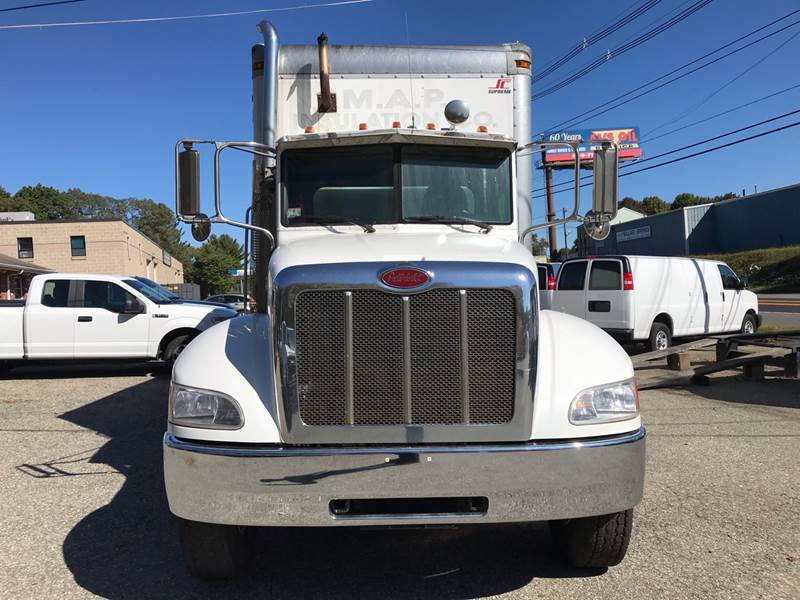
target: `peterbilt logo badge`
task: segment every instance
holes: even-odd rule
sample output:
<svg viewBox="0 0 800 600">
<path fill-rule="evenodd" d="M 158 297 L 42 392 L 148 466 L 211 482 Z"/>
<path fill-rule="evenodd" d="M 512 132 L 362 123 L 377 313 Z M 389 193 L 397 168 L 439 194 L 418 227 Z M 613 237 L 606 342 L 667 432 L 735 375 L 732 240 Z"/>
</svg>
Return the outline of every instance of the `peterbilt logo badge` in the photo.
<svg viewBox="0 0 800 600">
<path fill-rule="evenodd" d="M 420 269 L 409 267 L 398 267 L 386 271 L 381 274 L 380 279 L 385 285 L 395 288 L 413 288 L 421 286 L 430 281 L 430 277 L 428 273 Z"/>
</svg>

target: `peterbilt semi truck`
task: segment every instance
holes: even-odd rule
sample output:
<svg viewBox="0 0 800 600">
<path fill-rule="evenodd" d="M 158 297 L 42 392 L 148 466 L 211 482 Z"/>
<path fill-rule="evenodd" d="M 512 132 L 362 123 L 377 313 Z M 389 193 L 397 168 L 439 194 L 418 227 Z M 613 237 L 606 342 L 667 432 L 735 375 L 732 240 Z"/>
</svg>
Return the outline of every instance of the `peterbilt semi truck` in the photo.
<svg viewBox="0 0 800 600">
<path fill-rule="evenodd" d="M 189 572 L 201 578 L 230 577 L 246 564 L 254 527 L 416 526 L 548 521 L 555 545 L 575 567 L 616 566 L 625 555 L 632 530 L 633 510 L 643 494 L 645 439 L 631 361 L 618 344 L 598 327 L 569 315 L 540 309 L 536 264 L 530 250 L 531 218 L 532 159 L 548 144 L 531 141 L 531 52 L 526 45 L 408 47 L 329 45 L 324 35 L 311 45 L 280 45 L 274 26 L 260 22 L 264 42 L 252 47 L 254 140 L 230 142 L 183 138 L 175 147 L 177 213 L 199 240 L 208 235 L 212 223 L 227 223 L 247 229 L 252 237 L 256 310 L 217 325 L 195 338 L 180 355 L 172 371 L 164 449 L 164 481 Z M 223 215 L 219 179 L 220 155 L 229 148 L 253 154 L 252 209 L 241 223 Z M 581 217 L 592 235 L 603 236 L 616 205 L 616 149 L 607 143 L 595 153 L 593 207 Z M 202 213 L 199 150 L 211 147 L 214 157 L 214 210 Z M 578 219 L 580 198 L 576 179 L 574 211 L 567 219 Z"/>
</svg>

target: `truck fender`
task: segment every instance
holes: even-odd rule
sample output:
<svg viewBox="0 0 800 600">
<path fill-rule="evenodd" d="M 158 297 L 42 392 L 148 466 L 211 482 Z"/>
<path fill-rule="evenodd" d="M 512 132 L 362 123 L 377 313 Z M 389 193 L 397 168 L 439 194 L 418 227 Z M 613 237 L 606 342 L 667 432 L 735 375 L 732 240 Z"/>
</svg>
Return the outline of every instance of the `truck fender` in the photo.
<svg viewBox="0 0 800 600">
<path fill-rule="evenodd" d="M 612 435 L 638 430 L 641 424 L 640 417 L 614 423 L 574 425 L 569 422 L 569 407 L 575 397 L 584 389 L 631 379 L 634 375 L 631 359 L 620 345 L 600 328 L 584 320 L 565 313 L 544 310 L 540 312 L 539 325 L 532 439 L 571 439 Z"/>
<path fill-rule="evenodd" d="M 246 314 L 217 324 L 198 335 L 180 355 L 173 366 L 172 383 L 221 393 L 234 399 L 242 411 L 244 419 L 244 425 L 236 430 L 208 429 L 177 426 L 169 423 L 168 431 L 181 438 L 210 441 L 269 444 L 280 443 L 274 365 L 275 365 L 271 330 L 271 318 L 265 314 Z"/>
</svg>

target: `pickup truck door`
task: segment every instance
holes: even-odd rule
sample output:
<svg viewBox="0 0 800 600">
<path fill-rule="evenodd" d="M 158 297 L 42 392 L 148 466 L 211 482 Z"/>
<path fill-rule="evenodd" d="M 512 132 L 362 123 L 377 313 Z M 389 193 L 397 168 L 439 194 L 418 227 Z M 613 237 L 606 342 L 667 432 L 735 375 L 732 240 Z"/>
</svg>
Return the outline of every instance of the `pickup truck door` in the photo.
<svg viewBox="0 0 800 600">
<path fill-rule="evenodd" d="M 586 319 L 586 293 L 585 286 L 588 260 L 577 260 L 564 263 L 560 270 L 558 279 L 552 302 L 553 310 L 570 314 Z"/>
<path fill-rule="evenodd" d="M 0 360 L 18 359 L 23 358 L 24 354 L 23 331 L 23 326 L 25 302 L 22 300 L 0 300 Z"/>
<path fill-rule="evenodd" d="M 82 287 L 76 312 L 75 349 L 75 357 L 88 358 L 131 358 L 148 356 L 149 316 L 147 312 L 147 303 L 113 281 L 86 280 L 81 282 Z M 126 313 L 126 306 L 144 306 L 144 312 L 138 314 Z"/>
<path fill-rule="evenodd" d="M 76 281 L 65 279 L 48 279 L 43 284 L 40 296 L 28 298 L 24 312 L 24 327 L 25 353 L 28 358 L 73 358 L 74 353 Z"/>
</svg>

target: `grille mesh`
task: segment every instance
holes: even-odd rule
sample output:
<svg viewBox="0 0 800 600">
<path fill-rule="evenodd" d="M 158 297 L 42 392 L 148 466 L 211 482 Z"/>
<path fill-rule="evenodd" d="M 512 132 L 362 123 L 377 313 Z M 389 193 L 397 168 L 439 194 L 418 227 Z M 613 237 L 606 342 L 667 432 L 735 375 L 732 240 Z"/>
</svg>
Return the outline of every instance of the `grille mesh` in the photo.
<svg viewBox="0 0 800 600">
<path fill-rule="evenodd" d="M 404 362 L 404 339 L 403 300 L 401 296 L 376 290 L 352 290 L 352 396 L 354 425 L 400 425 L 404 423 L 404 377 L 407 368 L 410 373 L 411 424 L 463 424 L 462 351 L 467 350 L 469 405 L 469 424 L 502 424 L 513 419 L 516 333 L 515 301 L 510 291 L 497 289 L 473 289 L 467 291 L 466 311 L 462 316 L 459 289 L 436 289 L 408 296 L 409 366 Z M 346 425 L 347 386 L 345 290 L 300 292 L 295 303 L 297 385 L 301 420 L 309 426 Z M 468 328 L 467 341 L 461 338 L 461 319 L 466 317 Z"/>
</svg>

